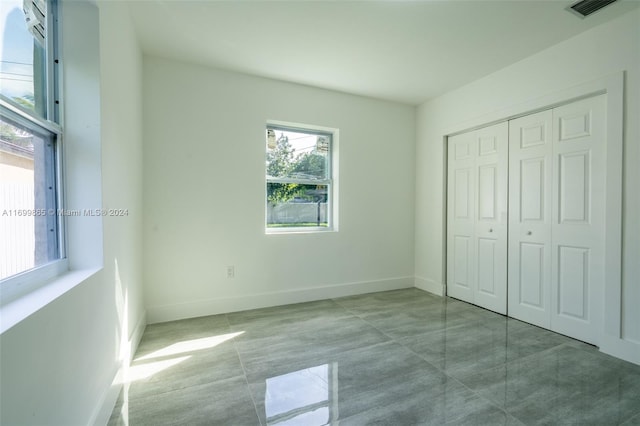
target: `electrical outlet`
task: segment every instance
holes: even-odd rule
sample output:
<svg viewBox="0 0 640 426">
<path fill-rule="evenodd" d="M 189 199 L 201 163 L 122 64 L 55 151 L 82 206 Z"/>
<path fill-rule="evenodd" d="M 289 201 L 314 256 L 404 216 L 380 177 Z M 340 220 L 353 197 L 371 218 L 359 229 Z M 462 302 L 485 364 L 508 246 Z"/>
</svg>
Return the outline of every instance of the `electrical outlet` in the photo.
<svg viewBox="0 0 640 426">
<path fill-rule="evenodd" d="M 227 266 L 226 270 L 227 274 L 227 278 L 230 279 L 235 277 L 235 268 L 232 264 L 231 266 Z"/>
</svg>

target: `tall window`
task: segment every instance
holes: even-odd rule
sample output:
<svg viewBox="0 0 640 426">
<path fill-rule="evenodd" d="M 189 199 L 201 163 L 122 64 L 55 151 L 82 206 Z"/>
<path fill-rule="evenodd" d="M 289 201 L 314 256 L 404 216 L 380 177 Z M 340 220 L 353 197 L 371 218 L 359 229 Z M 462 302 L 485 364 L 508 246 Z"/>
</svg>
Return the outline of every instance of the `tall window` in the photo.
<svg viewBox="0 0 640 426">
<path fill-rule="evenodd" d="M 332 229 L 332 162 L 333 134 L 329 132 L 277 126 L 267 126 L 266 133 L 266 226 L 267 232 L 324 231 Z"/>
<path fill-rule="evenodd" d="M 55 7 L 55 0 L 1 0 L 0 5 L 0 280 L 6 280 L 20 273 L 48 264 L 64 257 L 61 216 L 61 186 L 60 179 L 61 129 L 58 123 L 57 104 Z"/>
</svg>

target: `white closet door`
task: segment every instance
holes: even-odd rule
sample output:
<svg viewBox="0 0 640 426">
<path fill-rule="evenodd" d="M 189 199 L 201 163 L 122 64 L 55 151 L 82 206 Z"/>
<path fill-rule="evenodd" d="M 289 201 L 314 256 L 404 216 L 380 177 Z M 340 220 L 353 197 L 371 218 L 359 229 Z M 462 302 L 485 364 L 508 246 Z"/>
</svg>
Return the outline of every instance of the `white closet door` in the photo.
<svg viewBox="0 0 640 426">
<path fill-rule="evenodd" d="M 548 110 L 509 121 L 509 215 L 508 308 L 509 316 L 546 328 L 550 328 L 551 296 L 550 288 L 551 276 L 551 232 L 552 210 L 552 111 Z"/>
<path fill-rule="evenodd" d="M 513 120 L 509 124 L 509 209 L 508 312 L 511 316 L 596 345 L 603 322 L 604 276 L 604 230 L 606 121 L 604 95 Z"/>
<path fill-rule="evenodd" d="M 507 122 L 452 137 L 448 141 L 448 181 L 447 294 L 506 315 L 507 180 L 507 159 L 508 127 Z"/>
<path fill-rule="evenodd" d="M 554 178 L 553 193 L 552 252 L 551 282 L 552 302 L 551 329 L 587 342 L 597 344 L 597 338 L 603 323 L 604 275 L 604 247 L 605 225 L 604 221 L 606 152 L 605 96 L 601 95 L 553 109 L 553 131 L 554 153 L 553 172 Z"/>
<path fill-rule="evenodd" d="M 505 122 L 476 131 L 475 140 L 477 144 L 478 153 L 475 167 L 477 195 L 475 229 L 476 233 L 475 246 L 477 255 L 475 304 L 505 315 L 507 311 L 507 197 L 508 155 L 508 123 Z"/>
<path fill-rule="evenodd" d="M 477 148 L 474 142 L 474 132 L 470 132 L 448 138 L 448 200 L 447 249 L 447 295 L 472 303 L 474 302 L 476 253 L 475 248 L 475 158 L 477 154 Z"/>
<path fill-rule="evenodd" d="M 448 143 L 447 284 L 447 295 L 502 313 L 513 317 L 597 345 L 603 322 L 605 238 L 606 131 L 605 94 L 449 138 Z"/>
</svg>

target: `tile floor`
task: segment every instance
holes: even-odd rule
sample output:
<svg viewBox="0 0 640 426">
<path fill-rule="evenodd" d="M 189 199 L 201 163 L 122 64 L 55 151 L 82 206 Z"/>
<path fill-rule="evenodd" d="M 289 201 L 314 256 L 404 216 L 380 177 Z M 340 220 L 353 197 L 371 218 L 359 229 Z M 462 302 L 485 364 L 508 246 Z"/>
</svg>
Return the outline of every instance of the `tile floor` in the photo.
<svg viewBox="0 0 640 426">
<path fill-rule="evenodd" d="M 450 298 L 441 298 L 414 288 L 164 323 L 147 327 L 129 373 L 130 382 L 125 386 L 112 415 L 109 425 L 338 425 L 626 425 L 640 425 L 640 367 L 600 353 L 594 347 Z"/>
</svg>

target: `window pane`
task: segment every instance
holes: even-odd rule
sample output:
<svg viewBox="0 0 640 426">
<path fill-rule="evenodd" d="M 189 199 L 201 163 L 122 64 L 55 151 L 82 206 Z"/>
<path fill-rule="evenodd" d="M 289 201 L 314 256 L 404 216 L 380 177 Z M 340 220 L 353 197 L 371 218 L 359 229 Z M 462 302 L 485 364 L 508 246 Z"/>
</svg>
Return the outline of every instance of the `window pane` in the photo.
<svg viewBox="0 0 640 426">
<path fill-rule="evenodd" d="M 282 227 L 328 227 L 328 185 L 306 185 L 294 183 L 277 183 L 267 182 L 267 227 L 271 228 Z"/>
<path fill-rule="evenodd" d="M 0 115 L 0 279 L 34 268 L 59 258 L 56 196 L 55 135 L 45 130 L 29 128 Z"/>
<path fill-rule="evenodd" d="M 45 85 L 46 81 L 45 74 L 45 50 L 40 41 L 36 41 L 33 35 L 29 32 L 23 10 L 23 0 L 2 0 L 0 6 L 0 93 L 20 105 L 45 117 L 46 95 Z"/>
<path fill-rule="evenodd" d="M 322 135 L 300 132 L 275 129 L 267 129 L 267 178 L 285 178 L 315 180 L 328 180 L 328 165 L 330 137 L 326 135 Z"/>
</svg>

